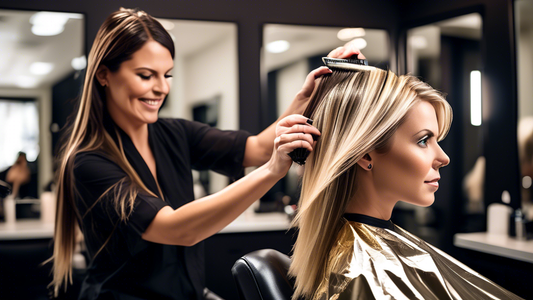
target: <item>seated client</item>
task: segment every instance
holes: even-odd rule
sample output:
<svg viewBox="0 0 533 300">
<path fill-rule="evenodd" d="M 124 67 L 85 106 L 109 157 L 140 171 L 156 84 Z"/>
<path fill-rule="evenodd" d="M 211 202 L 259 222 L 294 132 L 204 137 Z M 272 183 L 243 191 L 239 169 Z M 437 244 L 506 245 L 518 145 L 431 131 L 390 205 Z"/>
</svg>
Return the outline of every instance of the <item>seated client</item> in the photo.
<svg viewBox="0 0 533 300">
<path fill-rule="evenodd" d="M 437 143 L 445 137 L 451 125 L 452 111 L 450 106 L 439 92 L 412 76 L 398 76 L 391 72 L 371 67 L 354 65 L 352 70 L 336 70 L 321 77 L 304 115 L 312 118 L 321 135 L 306 163 L 298 212 L 293 223 L 299 230 L 289 274 L 297 278 L 294 298 L 317 299 L 521 299 L 465 266 L 453 258 L 394 224 L 390 220 L 392 211 L 398 200 L 424 207 L 434 203 L 434 194 L 438 188 L 439 170 L 451 161 Z"/>
</svg>

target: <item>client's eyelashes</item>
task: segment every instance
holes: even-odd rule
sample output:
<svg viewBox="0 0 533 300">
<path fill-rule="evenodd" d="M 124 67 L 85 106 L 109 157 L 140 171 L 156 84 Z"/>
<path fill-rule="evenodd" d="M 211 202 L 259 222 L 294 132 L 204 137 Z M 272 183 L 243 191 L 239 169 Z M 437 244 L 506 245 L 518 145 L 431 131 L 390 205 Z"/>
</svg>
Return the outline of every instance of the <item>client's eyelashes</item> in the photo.
<svg viewBox="0 0 533 300">
<path fill-rule="evenodd" d="M 430 137 L 430 135 L 426 135 L 416 143 L 420 145 L 423 147 L 427 147 L 427 143 Z"/>
<path fill-rule="evenodd" d="M 148 75 L 142 74 L 138 74 L 139 77 L 144 80 L 148 80 L 152 78 L 153 75 L 152 74 Z M 166 78 L 172 78 L 173 76 L 169 74 L 163 76 Z"/>
</svg>

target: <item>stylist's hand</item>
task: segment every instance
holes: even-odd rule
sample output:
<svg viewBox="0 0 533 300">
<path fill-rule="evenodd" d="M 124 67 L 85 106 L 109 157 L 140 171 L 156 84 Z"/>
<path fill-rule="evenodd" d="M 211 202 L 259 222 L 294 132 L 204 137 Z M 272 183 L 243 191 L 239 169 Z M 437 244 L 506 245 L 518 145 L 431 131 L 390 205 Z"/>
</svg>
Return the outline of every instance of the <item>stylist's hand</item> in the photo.
<svg viewBox="0 0 533 300">
<path fill-rule="evenodd" d="M 328 57 L 333 58 L 349 58 L 354 55 L 357 55 L 358 60 L 359 59 L 366 59 L 366 58 L 357 47 L 356 48 L 353 42 L 349 42 L 344 45 L 345 46 L 339 47 L 331 51 L 328 55 Z"/>
<path fill-rule="evenodd" d="M 286 117 L 279 121 L 276 126 L 276 137 L 274 143 L 274 150 L 271 158 L 267 164 L 272 173 L 280 177 L 284 177 L 292 164 L 292 160 L 288 155 L 289 153 L 298 148 L 304 148 L 310 151 L 313 151 L 314 141 L 312 135 L 320 136 L 320 131 L 316 128 L 310 125 L 308 121 L 309 119 L 301 115 L 294 114 Z"/>
<path fill-rule="evenodd" d="M 328 68 L 324 66 L 316 69 L 310 72 L 306 78 L 301 90 L 297 94 L 295 98 L 291 104 L 288 111 L 289 113 L 302 114 L 307 106 L 311 95 L 315 87 L 315 80 L 322 75 L 327 74 L 333 72 Z M 366 59 L 359 49 L 351 42 L 349 42 L 343 46 L 335 49 L 331 51 L 328 55 L 328 57 L 333 58 L 349 58 L 354 55 L 357 55 L 357 58 L 362 59 Z"/>
</svg>

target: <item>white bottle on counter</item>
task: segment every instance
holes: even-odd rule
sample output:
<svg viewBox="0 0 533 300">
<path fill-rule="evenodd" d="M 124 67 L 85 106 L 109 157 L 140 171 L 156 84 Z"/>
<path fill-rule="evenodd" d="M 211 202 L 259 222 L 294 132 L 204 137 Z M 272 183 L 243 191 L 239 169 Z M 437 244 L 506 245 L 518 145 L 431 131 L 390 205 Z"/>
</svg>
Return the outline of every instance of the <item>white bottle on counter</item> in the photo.
<svg viewBox="0 0 533 300">
<path fill-rule="evenodd" d="M 4 200 L 4 210 L 5 220 L 7 225 L 14 225 L 16 221 L 16 203 L 13 195 L 8 195 Z"/>
<path fill-rule="evenodd" d="M 500 203 L 493 203 L 488 206 L 487 211 L 487 233 L 492 234 L 504 235 L 508 235 L 509 227 L 509 219 L 512 212 L 512 208 L 507 205 Z"/>
<path fill-rule="evenodd" d="M 526 235 L 525 222 L 523 214 L 521 209 L 519 207 L 515 212 L 515 228 L 516 238 L 519 240 L 526 240 Z"/>
<path fill-rule="evenodd" d="M 52 192 L 43 192 L 41 195 L 41 221 L 44 223 L 54 223 L 55 221 L 56 207 L 56 201 L 55 194 Z"/>
</svg>

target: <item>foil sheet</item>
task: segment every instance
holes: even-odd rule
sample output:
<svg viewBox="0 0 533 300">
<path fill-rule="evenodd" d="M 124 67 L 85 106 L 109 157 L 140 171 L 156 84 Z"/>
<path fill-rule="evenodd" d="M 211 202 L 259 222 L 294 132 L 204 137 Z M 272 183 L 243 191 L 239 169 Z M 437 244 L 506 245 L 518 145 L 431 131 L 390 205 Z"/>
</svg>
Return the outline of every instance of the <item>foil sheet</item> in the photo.
<svg viewBox="0 0 533 300">
<path fill-rule="evenodd" d="M 335 244 L 329 256 L 326 274 L 320 285 L 313 299 L 318 300 L 375 299 L 419 299 L 423 300 L 436 299 L 522 299 L 474 271 L 445 253 L 399 227 L 395 225 L 393 230 L 368 225 L 348 220 L 339 233 Z"/>
</svg>

